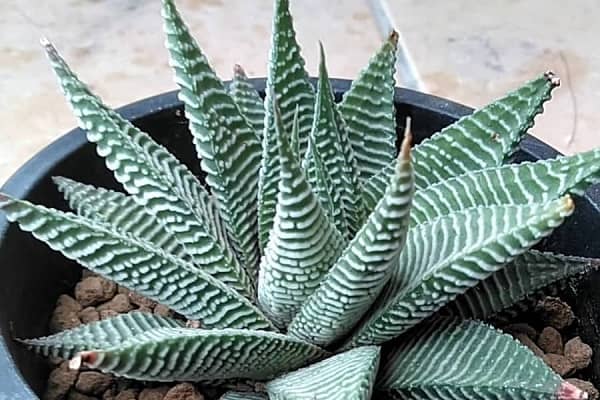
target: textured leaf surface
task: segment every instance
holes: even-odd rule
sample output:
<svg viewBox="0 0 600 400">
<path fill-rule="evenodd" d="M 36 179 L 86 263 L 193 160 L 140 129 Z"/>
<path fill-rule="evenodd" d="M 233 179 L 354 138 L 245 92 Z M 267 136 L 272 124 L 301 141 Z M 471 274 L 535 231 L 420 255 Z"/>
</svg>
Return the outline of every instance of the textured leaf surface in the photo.
<svg viewBox="0 0 600 400">
<path fill-rule="evenodd" d="M 279 185 L 278 202 L 272 231 L 260 266 L 258 292 L 258 300 L 261 307 L 269 317 L 281 327 L 287 326 L 307 298 L 313 293 L 345 247 L 345 240 L 330 221 L 320 204 L 318 197 L 311 190 L 286 137 L 281 137 L 278 145 L 280 156 L 281 175 Z"/>
<path fill-rule="evenodd" d="M 415 147 L 414 152 L 415 177 L 416 187 L 421 189 L 455 176 L 461 175 L 467 172 L 502 165 L 515 150 L 522 137 L 533 124 L 535 116 L 543 111 L 543 105 L 551 96 L 551 92 L 560 82 L 552 73 L 547 73 L 528 83 L 504 97 L 482 108 L 450 125 Z M 393 172 L 393 163 L 390 163 L 378 173 L 365 182 L 363 188 L 367 202 L 373 204 L 383 195 L 389 175 Z"/>
<path fill-rule="evenodd" d="M 377 173 L 388 164 L 393 164 L 396 151 L 396 128 L 394 98 L 396 49 L 397 45 L 398 35 L 394 32 L 387 41 L 371 59 L 369 63 L 352 83 L 351 87 L 344 97 L 338 108 L 347 128 L 349 139 L 355 154 L 361 181 L 365 181 L 373 175 Z"/>
<path fill-rule="evenodd" d="M 171 328 L 182 327 L 181 322 L 149 313 L 131 312 L 131 313 L 119 315 L 111 318 L 87 324 L 46 337 L 22 340 L 22 342 L 40 354 L 68 359 L 73 357 L 79 352 L 93 348 L 105 348 L 118 345 L 139 334 L 158 328 Z"/>
<path fill-rule="evenodd" d="M 411 225 L 416 225 L 453 212 L 476 206 L 507 204 L 528 204 L 534 202 L 545 202 L 567 193 L 580 194 L 590 185 L 600 180 L 600 150 L 593 150 L 588 152 L 552 160 L 543 160 L 533 163 L 527 162 L 516 165 L 509 165 L 472 172 L 441 182 L 416 192 L 411 217 Z"/>
<path fill-rule="evenodd" d="M 260 248 L 264 249 L 267 243 L 275 214 L 279 176 L 278 152 L 276 134 L 276 128 L 274 122 L 274 106 L 276 102 L 281 114 L 283 130 L 290 133 L 293 129 L 294 116 L 297 112 L 299 154 L 304 154 L 313 119 L 314 107 L 314 90 L 308 79 L 308 75 L 304 67 L 305 63 L 300 52 L 300 47 L 297 42 L 288 0 L 275 0 L 272 38 L 266 86 L 265 113 L 265 129 L 263 137 L 263 149 L 260 174 L 258 211 Z"/>
<path fill-rule="evenodd" d="M 379 347 L 371 346 L 354 349 L 334 356 L 302 369 L 284 375 L 266 384 L 270 400 L 370 400 L 379 365 L 380 353 Z"/>
<path fill-rule="evenodd" d="M 570 197 L 566 197 L 543 204 L 479 207 L 451 214 L 414 228 L 409 231 L 406 247 L 401 256 L 398 265 L 375 310 L 361 325 L 346 346 L 354 346 L 383 343 L 399 335 L 436 311 L 450 301 L 503 267 L 508 262 L 531 247 L 542 238 L 547 236 L 573 211 L 574 205 Z"/>
<path fill-rule="evenodd" d="M 79 354 L 81 362 L 86 366 L 129 378 L 153 381 L 206 381 L 222 379 L 243 378 L 265 380 L 286 371 L 295 369 L 325 356 L 327 353 L 317 347 L 280 334 L 265 332 L 235 329 L 207 330 L 184 328 L 158 328 L 135 336 L 121 344 L 104 349 L 94 348 Z"/>
<path fill-rule="evenodd" d="M 259 142 L 261 141 L 264 128 L 264 120 L 265 116 L 263 100 L 252 83 L 248 79 L 246 73 L 240 65 L 235 65 L 234 70 L 234 75 L 228 90 L 242 114 L 247 120 L 254 131 Z"/>
<path fill-rule="evenodd" d="M 332 187 L 332 192 L 339 193 L 344 211 L 344 215 L 350 238 L 359 230 L 365 217 L 362 195 L 359 189 L 358 174 L 356 170 L 353 158 L 352 149 L 348 146 L 344 149 L 343 144 L 348 142 L 347 138 L 341 139 L 347 132 L 338 130 L 336 118 L 335 101 L 327 72 L 324 52 L 321 45 L 321 57 L 313 126 L 310 135 L 317 151 L 321 155 L 324 169 L 329 176 Z M 310 157 L 316 152 L 306 152 L 305 167 L 313 171 L 317 168 L 316 163 Z"/>
<path fill-rule="evenodd" d="M 410 160 L 410 139 L 406 138 L 398 160 L 396 172 L 383 198 L 369 217 L 366 223 L 345 250 L 316 291 L 308 299 L 290 325 L 288 334 L 319 345 L 326 346 L 339 339 L 350 331 L 371 305 L 389 278 L 396 264 L 404 243 L 409 220 L 409 212 L 414 188 L 413 173 Z"/>
<path fill-rule="evenodd" d="M 585 398 L 580 396 L 564 397 L 565 389 L 575 390 L 572 394 L 582 394 L 582 392 L 564 382 L 538 357 L 511 337 L 500 332 L 480 322 L 468 321 L 441 320 L 434 323 L 425 324 L 404 340 L 400 341 L 386 356 L 382 363 L 377 389 L 393 391 L 398 399 L 503 399 L 507 400 L 518 399 L 552 400 L 557 399 L 572 400 Z"/>
<path fill-rule="evenodd" d="M 219 400 L 269 400 L 268 396 L 262 393 L 246 392 L 233 391 L 229 391 L 224 394 Z"/>
<path fill-rule="evenodd" d="M 216 205 L 194 175 L 163 147 L 104 105 L 98 97 L 94 96 L 69 68 L 53 47 L 46 42 L 46 48 L 49 58 L 67 99 L 79 121 L 81 128 L 88 131 L 88 140 L 97 144 L 97 153 L 104 158 L 108 168 L 113 171 L 116 178 L 133 197 L 137 203 L 143 206 L 165 226 L 185 248 L 187 253 L 192 256 L 196 265 L 201 266 L 204 271 L 221 280 L 248 297 L 253 297 L 253 290 L 247 275 L 226 244 L 226 233 L 221 230 Z"/>
<path fill-rule="evenodd" d="M 167 36 L 166 45 L 170 55 L 170 62 L 175 74 L 175 81 L 180 86 L 179 98 L 185 103 L 185 110 L 203 171 L 207 174 L 206 181 L 211 188 L 228 231 L 243 264 L 252 278 L 256 275 L 259 257 L 259 249 L 257 245 L 257 188 L 261 150 L 260 143 L 248 121 L 243 116 L 221 81 L 216 75 L 177 11 L 172 0 L 163 0 L 163 11 L 164 29 Z"/>
<path fill-rule="evenodd" d="M 46 243 L 54 250 L 59 251 L 68 258 L 77 261 L 83 266 L 143 295 L 170 307 L 191 320 L 199 320 L 206 328 L 224 328 L 273 329 L 272 324 L 250 301 L 226 285 L 195 266 L 166 253 L 150 243 L 143 241 L 128 234 L 115 231 L 108 226 L 71 214 L 0 196 L 0 205 L 10 221 L 16 221 L 22 230 L 30 232 L 38 239 Z"/>
<path fill-rule="evenodd" d="M 155 245 L 166 252 L 190 262 L 194 261 L 183 247 L 170 232 L 166 230 L 162 223 L 146 211 L 144 207 L 137 204 L 133 198 L 123 193 L 80 183 L 63 177 L 55 177 L 53 180 L 69 204 L 70 208 L 83 217 L 108 224 L 116 231 L 125 232 L 135 237 Z"/>
<path fill-rule="evenodd" d="M 453 302 L 449 303 L 440 313 L 457 315 L 463 318 L 486 319 L 517 304 L 546 287 L 568 277 L 584 274 L 600 267 L 600 260 L 594 259 L 556 254 L 531 250 L 518 257 L 505 267 L 456 298 Z"/>
</svg>

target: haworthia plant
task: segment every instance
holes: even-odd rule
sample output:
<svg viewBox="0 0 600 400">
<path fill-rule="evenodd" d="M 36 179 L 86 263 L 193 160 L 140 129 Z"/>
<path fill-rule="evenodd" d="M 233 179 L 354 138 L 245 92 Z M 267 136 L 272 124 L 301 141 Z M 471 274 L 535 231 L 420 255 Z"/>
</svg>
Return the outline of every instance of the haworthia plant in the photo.
<svg viewBox="0 0 600 400">
<path fill-rule="evenodd" d="M 236 65 L 232 83 L 221 82 L 171 0 L 162 0 L 167 49 L 205 179 L 204 183 L 156 141 L 107 106 L 84 85 L 48 41 L 42 42 L 64 93 L 87 137 L 126 192 L 118 192 L 58 177 L 54 179 L 75 214 L 0 195 L 0 210 L 11 220 L 56 251 L 99 274 L 171 308 L 182 317 L 199 322 L 201 329 L 182 321 L 141 313 L 122 315 L 49 336 L 19 341 L 40 354 L 71 359 L 71 368 L 88 367 L 144 381 L 197 381 L 219 386 L 220 394 L 243 379 L 251 392 L 227 392 L 222 399 L 355 399 L 368 400 L 377 391 L 402 399 L 584 399 L 586 394 L 565 383 L 518 343 L 479 322 L 464 322 L 465 318 L 494 318 L 566 279 L 598 268 L 598 260 L 532 250 L 532 246 L 548 235 L 573 211 L 574 202 L 569 195 L 579 195 L 600 177 L 600 151 L 510 166 L 510 157 L 559 82 L 552 73 L 546 73 L 487 106 L 455 122 L 410 150 L 409 118 L 399 156 L 395 149 L 394 69 L 397 35 L 392 33 L 350 87 L 340 104 L 336 104 L 322 49 L 316 88 L 311 85 L 297 42 L 288 0 L 274 0 L 273 33 L 264 101 L 242 69 Z"/>
<path fill-rule="evenodd" d="M 166 46 L 170 55 L 170 63 L 175 73 L 175 81 L 180 86 L 179 98 L 185 103 L 185 111 L 203 169 L 207 173 L 206 180 L 216 198 L 219 209 L 241 259 L 251 276 L 255 275 L 259 254 L 256 238 L 258 234 L 256 218 L 257 212 L 256 203 L 259 161 L 261 154 L 260 144 L 251 126 L 210 66 L 206 58 L 191 35 L 171 0 L 164 0 L 163 5 L 164 29 L 167 37 Z"/>
<path fill-rule="evenodd" d="M 319 287 L 306 301 L 289 326 L 289 334 L 315 344 L 327 346 L 344 337 L 368 309 L 393 273 L 394 267 L 403 248 L 408 227 L 410 206 L 414 189 L 414 179 L 410 154 L 411 137 L 406 136 L 397 163 L 395 174 L 391 177 L 388 189 L 365 224 L 346 248 Z"/>
<path fill-rule="evenodd" d="M 367 346 L 348 351 L 299 370 L 284 375 L 267 383 L 266 387 L 270 400 L 301 400 L 305 399 L 320 400 L 370 400 L 379 366 L 380 350 L 378 346 Z"/>
<path fill-rule="evenodd" d="M 383 361 L 381 368 L 383 372 L 379 377 L 377 388 L 382 391 L 389 391 L 393 398 L 404 399 L 502 399 L 573 400 L 586 398 L 585 393 L 565 381 L 529 350 L 511 337 L 479 322 L 444 319 L 431 323 L 427 323 L 415 330 L 411 336 L 393 345 Z"/>
</svg>

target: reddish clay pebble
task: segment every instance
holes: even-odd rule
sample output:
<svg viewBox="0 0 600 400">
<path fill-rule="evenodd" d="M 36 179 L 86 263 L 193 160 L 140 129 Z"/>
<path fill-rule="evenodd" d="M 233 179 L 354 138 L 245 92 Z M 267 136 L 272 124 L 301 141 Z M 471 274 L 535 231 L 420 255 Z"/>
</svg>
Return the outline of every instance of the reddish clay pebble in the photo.
<svg viewBox="0 0 600 400">
<path fill-rule="evenodd" d="M 141 391 L 138 397 L 138 400 L 163 400 L 166 394 L 169 390 L 169 387 L 165 386 L 160 386 L 162 387 L 152 388 L 148 388 Z"/>
<path fill-rule="evenodd" d="M 168 391 L 163 400 L 204 400 L 204 396 L 197 391 L 194 386 L 189 383 L 183 383 L 175 386 Z"/>
<path fill-rule="evenodd" d="M 101 312 L 104 310 L 112 310 L 118 313 L 126 313 L 132 310 L 134 308 L 131 304 L 128 296 L 124 294 L 118 294 L 107 302 L 97 307 L 97 311 Z"/>
<path fill-rule="evenodd" d="M 79 317 L 84 324 L 95 322 L 100 320 L 99 312 L 93 307 L 86 307 L 85 309 L 81 310 L 78 314 Z"/>
<path fill-rule="evenodd" d="M 559 375 L 564 377 L 572 373 L 575 369 L 574 365 L 566 356 L 556 354 L 548 353 L 542 357 L 546 364 L 552 368 Z"/>
<path fill-rule="evenodd" d="M 76 391 L 71 391 L 67 397 L 67 400 L 98 400 L 98 398 L 80 393 Z"/>
<path fill-rule="evenodd" d="M 570 306 L 559 298 L 553 297 L 546 297 L 536 305 L 536 310 L 539 314 L 543 322 L 559 330 L 561 330 L 569 326 L 574 322 L 575 316 Z"/>
<path fill-rule="evenodd" d="M 98 277 L 99 275 L 95 273 L 90 270 L 84 268 L 82 272 L 82 280 L 88 277 Z"/>
<path fill-rule="evenodd" d="M 536 355 L 540 357 L 541 357 L 545 354 L 544 353 L 533 341 L 529 336 L 524 333 L 516 333 L 514 336 L 520 343 L 527 347 Z"/>
<path fill-rule="evenodd" d="M 137 400 L 138 391 L 135 389 L 125 389 L 116 395 L 115 400 Z"/>
<path fill-rule="evenodd" d="M 71 370 L 68 366 L 68 362 L 63 362 L 60 366 L 52 371 L 49 376 L 46 390 L 43 396 L 43 400 L 58 400 L 64 398 L 77 379 L 78 371 Z"/>
<path fill-rule="evenodd" d="M 585 391 L 588 395 L 588 400 L 600 400 L 600 394 L 599 392 L 592 383 L 587 381 L 575 378 L 566 379 L 567 381 L 581 390 Z"/>
<path fill-rule="evenodd" d="M 588 345 L 582 342 L 581 337 L 576 337 L 571 339 L 565 344 L 564 353 L 567 358 L 573 363 L 576 369 L 581 369 L 585 368 L 590 365 L 593 353 L 592 348 Z"/>
<path fill-rule="evenodd" d="M 152 314 L 153 313 L 153 309 L 145 306 L 140 306 L 136 311 L 146 313 L 148 313 Z"/>
<path fill-rule="evenodd" d="M 541 332 L 538 339 L 537 344 L 545 353 L 563 354 L 563 344 L 561 334 L 555 328 L 551 327 L 545 327 Z"/>
<path fill-rule="evenodd" d="M 510 324 L 504 327 L 504 331 L 514 336 L 517 333 L 523 333 L 530 337 L 531 339 L 536 340 L 538 336 L 538 333 L 535 328 L 534 328 L 528 324 L 524 323 L 513 323 L 515 324 Z"/>
<path fill-rule="evenodd" d="M 81 325 L 81 322 L 78 316 L 78 312 L 77 311 L 64 306 L 62 306 L 54 309 L 54 310 L 49 323 L 49 329 L 51 333 L 56 333 L 67 329 L 71 329 Z"/>
<path fill-rule="evenodd" d="M 75 288 L 75 296 L 79 303 L 84 307 L 96 305 L 110 300 L 115 294 L 117 289 L 115 283 L 100 277 L 88 277 L 78 283 Z"/>
<path fill-rule="evenodd" d="M 80 303 L 75 300 L 75 299 L 68 295 L 63 294 L 62 293 L 57 300 L 56 304 L 56 308 L 60 307 L 64 307 L 70 310 L 77 311 L 75 312 L 82 310 L 83 307 L 82 307 Z"/>
<path fill-rule="evenodd" d="M 173 316 L 173 312 L 167 307 L 161 304 L 157 304 L 154 309 L 153 311 L 155 315 L 156 314 L 165 317 L 171 317 Z"/>
<path fill-rule="evenodd" d="M 79 377 L 76 382 L 75 387 L 78 391 L 85 394 L 96 395 L 100 395 L 106 391 L 113 383 L 113 378 L 109 375 L 98 372 L 92 371 L 85 371 L 80 373 Z"/>
<path fill-rule="evenodd" d="M 130 291 L 128 296 L 129 296 L 130 301 L 134 304 L 140 307 L 154 308 L 155 307 L 157 303 L 156 302 L 133 291 Z"/>
<path fill-rule="evenodd" d="M 122 294 L 124 294 L 128 296 L 131 292 L 131 290 L 123 286 L 119 286 L 118 284 L 117 293 Z"/>
</svg>

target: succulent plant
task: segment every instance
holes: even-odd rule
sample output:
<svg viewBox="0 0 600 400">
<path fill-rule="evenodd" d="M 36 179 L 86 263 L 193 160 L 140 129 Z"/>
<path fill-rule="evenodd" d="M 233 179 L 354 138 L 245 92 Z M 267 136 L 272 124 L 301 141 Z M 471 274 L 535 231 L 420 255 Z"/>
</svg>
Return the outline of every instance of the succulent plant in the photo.
<svg viewBox="0 0 600 400">
<path fill-rule="evenodd" d="M 162 146 L 101 102 L 75 75 L 49 42 L 44 42 L 52 66 L 82 128 L 125 191 L 121 193 L 58 177 L 54 180 L 75 213 L 51 209 L 2 195 L 0 205 L 8 219 L 84 267 L 165 305 L 201 327 L 188 327 L 178 319 L 137 312 L 117 316 L 45 337 L 20 341 L 43 355 L 67 358 L 74 369 L 83 365 L 120 376 L 147 381 L 195 381 L 217 386 L 235 379 L 261 380 L 264 391 L 257 393 L 228 392 L 223 399 L 370 399 L 375 390 L 402 399 L 583 399 L 585 394 L 563 380 L 524 346 L 481 321 L 510 308 L 549 285 L 592 268 L 589 259 L 531 250 L 574 211 L 573 195 L 579 195 L 600 177 L 600 150 L 538 162 L 509 163 L 521 140 L 560 81 L 551 73 L 545 73 L 502 98 L 461 119 L 412 148 L 409 120 L 397 155 L 394 98 L 394 69 L 397 35 L 392 33 L 337 104 L 334 98 L 322 49 L 316 89 L 308 78 L 296 39 L 287 0 L 276 0 L 266 95 L 264 102 L 239 65 L 229 86 L 218 78 L 182 20 L 172 0 L 162 0 L 167 47 L 192 137 L 205 175 L 206 186 Z"/>
</svg>

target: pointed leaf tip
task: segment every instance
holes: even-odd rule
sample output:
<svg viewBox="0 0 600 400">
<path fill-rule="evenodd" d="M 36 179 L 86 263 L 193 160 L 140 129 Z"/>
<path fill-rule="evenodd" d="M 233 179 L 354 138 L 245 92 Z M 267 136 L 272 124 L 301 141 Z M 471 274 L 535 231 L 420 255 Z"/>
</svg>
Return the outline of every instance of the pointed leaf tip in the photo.
<svg viewBox="0 0 600 400">
<path fill-rule="evenodd" d="M 79 370 L 83 366 L 91 366 L 97 361 L 98 357 L 98 353 L 95 351 L 85 351 L 79 353 L 69 361 L 68 365 L 69 369 L 74 370 Z"/>
<path fill-rule="evenodd" d="M 240 64 L 234 64 L 233 70 L 234 74 L 235 77 L 246 78 L 247 76 L 246 72 Z"/>
<path fill-rule="evenodd" d="M 49 39 L 45 36 L 42 36 L 39 40 L 40 45 L 44 47 L 46 50 L 54 48 L 52 44 Z"/>
<path fill-rule="evenodd" d="M 561 384 L 557 393 L 557 400 L 586 400 L 590 397 L 587 392 L 581 390 L 572 384 L 564 380 Z"/>
<path fill-rule="evenodd" d="M 399 33 L 395 30 L 391 30 L 393 31 L 389 34 L 388 41 L 394 45 L 395 46 L 396 46 L 399 40 Z"/>
<path fill-rule="evenodd" d="M 548 81 L 552 84 L 553 87 L 558 87 L 561 85 L 561 81 L 560 79 L 553 71 L 549 70 L 545 72 L 544 75 Z"/>
<path fill-rule="evenodd" d="M 406 123 L 405 127 L 403 140 L 401 146 L 400 154 L 399 155 L 401 159 L 407 160 L 410 158 L 411 148 L 413 140 L 411 125 L 411 117 L 406 117 Z"/>
</svg>

